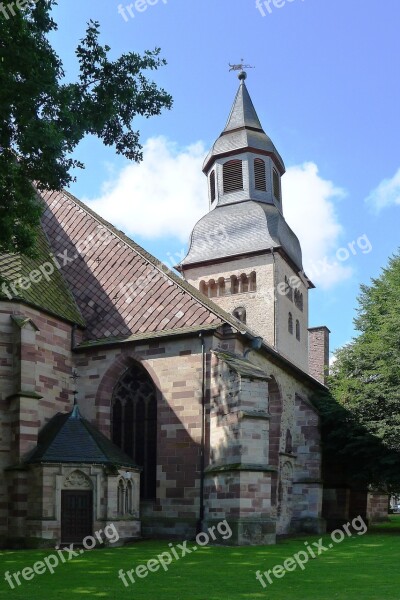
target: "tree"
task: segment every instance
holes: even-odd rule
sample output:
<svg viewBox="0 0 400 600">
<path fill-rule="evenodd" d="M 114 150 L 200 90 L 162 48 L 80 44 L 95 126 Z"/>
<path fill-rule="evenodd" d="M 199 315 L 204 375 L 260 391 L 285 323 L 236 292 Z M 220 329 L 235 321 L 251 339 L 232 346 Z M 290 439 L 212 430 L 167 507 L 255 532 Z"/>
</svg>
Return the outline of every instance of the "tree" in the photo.
<svg viewBox="0 0 400 600">
<path fill-rule="evenodd" d="M 370 286 L 362 285 L 355 325 L 360 335 L 337 352 L 329 383 L 331 394 L 317 399 L 316 403 L 322 415 L 323 438 L 326 451 L 333 459 L 340 457 L 351 475 L 368 483 L 400 492 L 400 254 L 391 257 L 388 264 L 378 279 L 373 279 Z"/>
<path fill-rule="evenodd" d="M 163 108 L 171 108 L 172 97 L 145 76 L 145 70 L 155 70 L 167 63 L 159 57 L 160 49 L 145 51 L 142 56 L 132 51 L 113 61 L 109 59 L 110 46 L 99 44 L 99 23 L 90 21 L 85 36 L 77 46 L 76 53 L 79 63 L 78 82 L 63 84 L 64 74 L 62 63 L 47 39 L 47 35 L 58 27 L 49 14 L 56 0 L 36 0 L 21 11 L 14 2 L 12 11 L 3 3 L 0 15 L 0 113 L 2 122 L 0 132 L 0 253 L 32 253 L 42 208 L 32 182 L 41 190 L 59 190 L 75 180 L 70 171 L 74 168 L 84 168 L 83 164 L 71 158 L 71 153 L 86 134 L 96 135 L 108 146 L 114 146 L 117 153 L 135 161 L 141 161 L 142 155 L 139 134 L 131 125 L 135 115 L 147 117 L 160 114 Z"/>
</svg>

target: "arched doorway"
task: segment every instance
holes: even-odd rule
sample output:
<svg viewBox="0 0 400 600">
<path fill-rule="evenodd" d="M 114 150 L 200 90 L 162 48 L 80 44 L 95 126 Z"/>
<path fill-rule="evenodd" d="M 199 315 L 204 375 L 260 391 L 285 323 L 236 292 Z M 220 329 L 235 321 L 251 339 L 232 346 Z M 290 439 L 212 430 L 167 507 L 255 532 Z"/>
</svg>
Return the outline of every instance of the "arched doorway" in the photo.
<svg viewBox="0 0 400 600">
<path fill-rule="evenodd" d="M 150 377 L 145 369 L 139 365 L 133 365 L 123 373 L 115 387 L 112 398 L 112 441 L 129 455 L 144 470 L 141 474 L 141 499 L 154 499 L 156 495 L 157 440 L 157 399 L 155 387 Z"/>
</svg>

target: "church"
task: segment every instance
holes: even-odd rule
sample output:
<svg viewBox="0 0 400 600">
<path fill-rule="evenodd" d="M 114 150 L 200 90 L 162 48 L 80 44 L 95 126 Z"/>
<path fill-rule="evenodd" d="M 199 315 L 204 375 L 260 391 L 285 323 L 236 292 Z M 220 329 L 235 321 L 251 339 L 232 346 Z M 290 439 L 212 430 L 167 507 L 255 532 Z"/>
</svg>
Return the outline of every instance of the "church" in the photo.
<svg viewBox="0 0 400 600">
<path fill-rule="evenodd" d="M 190 537 L 226 519 L 234 533 L 229 544 L 274 544 L 278 535 L 301 532 L 324 532 L 319 416 L 311 401 L 314 395 L 324 391 L 329 352 L 329 331 L 325 326 L 309 328 L 309 292 L 314 286 L 304 271 L 300 243 L 285 219 L 281 181 L 286 169 L 282 158 L 262 127 L 246 86 L 246 72 L 239 72 L 239 87 L 226 125 L 205 159 L 203 169 L 209 196 L 209 211 L 193 228 L 186 256 L 174 272 L 66 191 L 40 193 L 44 208 L 35 259 L 12 254 L 0 257 L 1 288 L 0 307 L 0 547 L 37 547 L 80 542 L 88 535 L 114 523 L 122 543 L 145 537 Z"/>
</svg>

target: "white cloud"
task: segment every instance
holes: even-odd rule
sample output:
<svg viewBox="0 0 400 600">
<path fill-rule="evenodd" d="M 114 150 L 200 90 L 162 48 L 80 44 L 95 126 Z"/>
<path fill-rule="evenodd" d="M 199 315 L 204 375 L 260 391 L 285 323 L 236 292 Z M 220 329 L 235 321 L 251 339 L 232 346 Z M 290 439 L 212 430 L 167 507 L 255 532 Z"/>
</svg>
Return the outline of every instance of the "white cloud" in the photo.
<svg viewBox="0 0 400 600">
<path fill-rule="evenodd" d="M 99 198 L 84 201 L 94 210 L 134 238 L 138 235 L 151 240 L 173 237 L 186 245 L 193 226 L 208 211 L 207 182 L 201 169 L 206 150 L 201 141 L 182 149 L 162 136 L 148 139 L 144 146 L 144 161 L 139 164 L 130 164 L 118 173 L 110 171 Z M 321 178 L 314 162 L 289 168 L 282 181 L 284 213 L 288 222 L 300 239 L 307 274 L 314 283 L 322 287 L 329 287 L 350 276 L 352 272 L 351 268 L 337 261 L 334 254 L 339 246 L 338 241 L 343 231 L 336 214 L 334 204 L 336 200 L 344 196 L 344 192 L 331 182 Z"/>
<path fill-rule="evenodd" d="M 369 195 L 366 199 L 367 204 L 369 204 L 371 208 L 378 212 L 387 207 L 394 205 L 400 205 L 400 167 L 391 179 L 384 179 Z"/>
<path fill-rule="evenodd" d="M 317 164 L 309 162 L 302 165 L 290 167 L 282 180 L 284 213 L 287 221 L 298 237 L 302 246 L 303 256 L 303 262 L 306 273 L 315 284 L 323 288 L 328 288 L 351 276 L 353 269 L 336 258 L 336 253 L 340 246 L 339 240 L 343 233 L 343 228 L 338 219 L 335 209 L 335 202 L 345 196 L 345 191 L 337 187 L 330 181 L 324 179 L 319 175 Z"/>
<path fill-rule="evenodd" d="M 84 200 L 92 209 L 134 238 L 136 234 L 149 239 L 173 236 L 186 243 L 194 223 L 203 216 L 207 208 L 207 181 L 201 170 L 203 159 L 206 151 L 202 141 L 183 149 L 163 137 L 156 137 L 148 140 L 144 145 L 144 161 L 139 164 L 130 164 L 103 185 L 101 197 L 91 200 Z"/>
</svg>

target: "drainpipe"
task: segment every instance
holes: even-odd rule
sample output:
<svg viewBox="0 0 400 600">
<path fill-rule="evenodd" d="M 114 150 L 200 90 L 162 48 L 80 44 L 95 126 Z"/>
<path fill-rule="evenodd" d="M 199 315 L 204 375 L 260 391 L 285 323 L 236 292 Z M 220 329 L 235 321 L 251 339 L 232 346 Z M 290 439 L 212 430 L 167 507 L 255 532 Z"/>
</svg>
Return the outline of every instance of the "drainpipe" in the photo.
<svg viewBox="0 0 400 600">
<path fill-rule="evenodd" d="M 200 484 L 199 507 L 199 516 L 197 526 L 197 533 L 201 533 L 204 519 L 204 501 L 205 459 L 205 440 L 206 418 L 206 409 L 205 386 L 206 367 L 205 362 L 205 345 L 203 331 L 199 335 L 201 342 L 202 374 L 202 378 L 201 413 L 201 433 L 200 456 Z"/>
<path fill-rule="evenodd" d="M 277 276 L 276 261 L 274 251 L 274 247 L 273 249 L 272 245 L 270 249 L 273 261 L 273 270 L 274 268 L 273 282 L 274 288 L 273 286 L 274 304 L 274 348 L 277 348 Z"/>
</svg>

